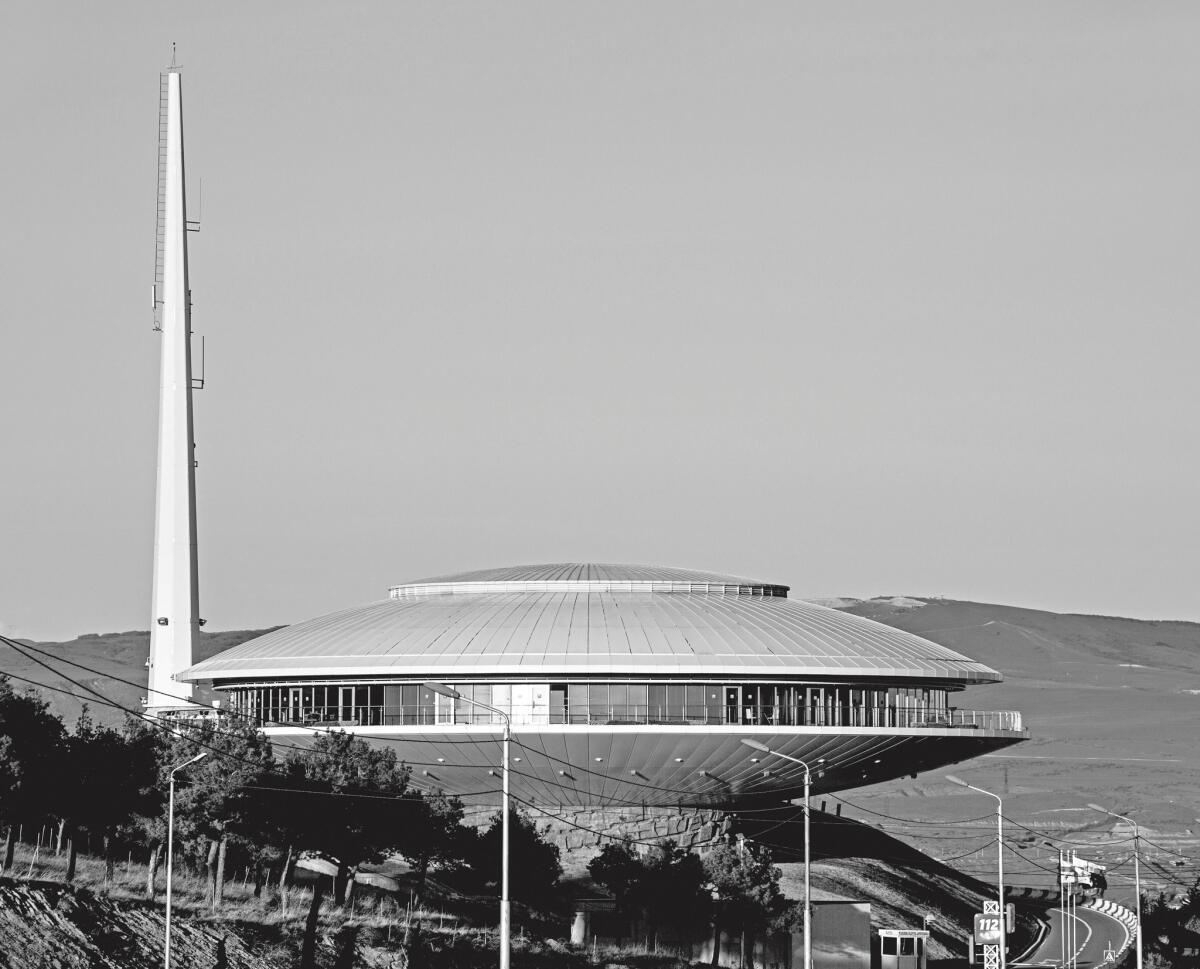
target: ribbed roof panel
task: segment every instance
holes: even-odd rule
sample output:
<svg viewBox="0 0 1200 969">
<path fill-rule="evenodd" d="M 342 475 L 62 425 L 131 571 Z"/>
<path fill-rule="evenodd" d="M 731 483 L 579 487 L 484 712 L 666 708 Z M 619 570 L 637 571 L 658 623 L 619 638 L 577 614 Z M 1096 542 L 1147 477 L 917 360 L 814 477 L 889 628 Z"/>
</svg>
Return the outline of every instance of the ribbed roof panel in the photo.
<svg viewBox="0 0 1200 969">
<path fill-rule="evenodd" d="M 568 565 L 496 570 L 436 578 L 396 588 L 418 590 L 286 627 L 235 647 L 194 666 L 182 678 L 190 680 L 270 677 L 536 675 L 551 678 L 562 675 L 803 676 L 937 680 L 961 683 L 999 681 L 1000 675 L 986 666 L 918 636 L 847 613 L 784 597 L 787 588 L 707 573 L 633 567 Z M 781 593 L 734 591 L 761 588 L 780 589 Z"/>
</svg>

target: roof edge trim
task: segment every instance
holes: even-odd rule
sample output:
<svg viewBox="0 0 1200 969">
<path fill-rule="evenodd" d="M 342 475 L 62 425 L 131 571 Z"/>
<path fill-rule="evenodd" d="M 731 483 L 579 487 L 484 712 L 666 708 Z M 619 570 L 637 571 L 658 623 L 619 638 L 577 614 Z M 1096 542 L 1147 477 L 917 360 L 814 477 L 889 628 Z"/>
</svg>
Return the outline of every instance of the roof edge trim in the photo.
<svg viewBox="0 0 1200 969">
<path fill-rule="evenodd" d="M 786 585 L 752 583 L 725 583 L 660 579 L 650 580 L 616 579 L 573 579 L 569 580 L 517 580 L 408 583 L 389 587 L 389 599 L 395 599 L 453 594 L 485 594 L 523 592 L 619 592 L 665 594 L 673 593 L 777 598 L 787 598 L 789 589 Z"/>
</svg>

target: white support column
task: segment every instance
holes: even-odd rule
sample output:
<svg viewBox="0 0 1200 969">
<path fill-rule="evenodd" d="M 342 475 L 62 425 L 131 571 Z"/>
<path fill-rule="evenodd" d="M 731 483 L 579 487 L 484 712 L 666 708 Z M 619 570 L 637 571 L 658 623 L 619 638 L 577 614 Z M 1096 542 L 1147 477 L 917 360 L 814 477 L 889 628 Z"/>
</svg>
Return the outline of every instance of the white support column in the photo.
<svg viewBox="0 0 1200 969">
<path fill-rule="evenodd" d="M 153 595 L 147 710 L 153 713 L 186 706 L 194 691 L 191 684 L 174 680 L 172 676 L 193 664 L 199 629 L 191 348 L 190 301 L 187 254 L 187 223 L 180 73 L 173 67 L 167 74 L 164 172 L 160 172 L 160 201 L 165 213 L 162 245 L 162 286 L 156 297 L 161 303 L 161 356 Z"/>
</svg>

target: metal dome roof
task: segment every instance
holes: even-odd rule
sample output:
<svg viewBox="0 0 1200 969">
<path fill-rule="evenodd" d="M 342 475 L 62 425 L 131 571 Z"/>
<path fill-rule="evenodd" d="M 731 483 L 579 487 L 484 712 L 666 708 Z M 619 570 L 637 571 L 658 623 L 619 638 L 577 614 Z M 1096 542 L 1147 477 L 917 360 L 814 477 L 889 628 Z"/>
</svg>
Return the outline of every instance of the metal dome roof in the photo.
<svg viewBox="0 0 1200 969">
<path fill-rule="evenodd" d="M 612 590 L 635 591 L 726 593 L 748 595 L 786 596 L 790 587 L 716 573 L 661 567 L 580 563 L 566 563 L 496 568 L 429 578 L 391 587 L 390 596 L 443 594 L 449 592 L 514 591 L 601 591 Z"/>
<path fill-rule="evenodd" d="M 800 677 L 911 679 L 946 681 L 946 685 L 1000 681 L 998 672 L 918 636 L 837 610 L 787 598 L 788 587 L 706 572 L 633 566 L 565 564 L 496 569 L 439 577 L 393 587 L 390 598 L 288 626 L 222 652 L 180 674 L 182 680 L 336 677 L 513 675 L 552 678 L 579 676 L 717 676 L 733 678 Z"/>
</svg>

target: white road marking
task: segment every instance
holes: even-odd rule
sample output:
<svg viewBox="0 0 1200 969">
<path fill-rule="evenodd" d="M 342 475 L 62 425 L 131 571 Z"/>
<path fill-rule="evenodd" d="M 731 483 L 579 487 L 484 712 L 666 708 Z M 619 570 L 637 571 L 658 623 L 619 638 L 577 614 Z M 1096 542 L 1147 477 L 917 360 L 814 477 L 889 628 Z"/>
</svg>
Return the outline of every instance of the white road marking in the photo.
<svg viewBox="0 0 1200 969">
<path fill-rule="evenodd" d="M 1025 754 L 1002 754 L 994 753 L 981 755 L 980 758 L 1009 759 L 1033 759 L 1063 761 L 1082 761 L 1112 763 L 1138 762 L 1155 763 L 1183 763 L 1183 758 L 1158 758 L 1124 757 L 1078 756 L 1033 755 Z"/>
<path fill-rule="evenodd" d="M 1081 952 L 1085 949 L 1092 934 L 1092 928 L 1088 923 L 1077 915 L 1071 916 L 1078 922 L 1082 923 L 1087 930 L 1087 934 L 1083 942 L 1075 951 L 1072 958 L 1076 960 Z"/>
</svg>

